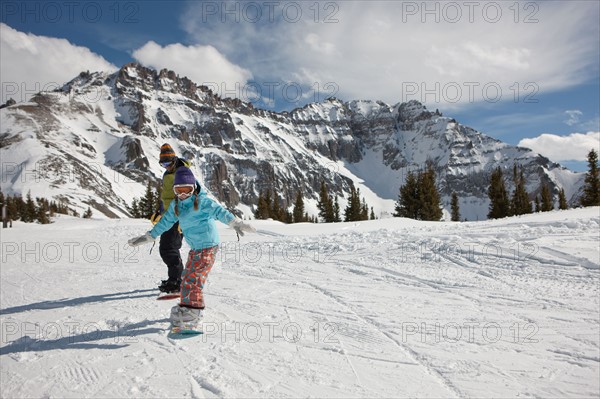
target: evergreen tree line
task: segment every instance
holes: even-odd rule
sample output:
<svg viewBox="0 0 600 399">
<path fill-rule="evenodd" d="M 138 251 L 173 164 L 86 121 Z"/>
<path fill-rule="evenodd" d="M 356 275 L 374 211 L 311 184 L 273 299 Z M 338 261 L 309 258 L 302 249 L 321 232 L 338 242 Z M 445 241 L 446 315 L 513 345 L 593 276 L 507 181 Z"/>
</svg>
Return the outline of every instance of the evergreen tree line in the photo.
<svg viewBox="0 0 600 399">
<path fill-rule="evenodd" d="M 343 210 L 344 217 L 343 221 L 347 222 L 351 221 L 376 220 L 373 207 L 368 207 L 365 197 L 361 198 L 360 189 L 351 185 L 351 190 L 347 205 Z M 341 213 L 338 197 L 330 195 L 327 186 L 322 179 L 317 207 L 319 211 L 319 216 L 324 223 L 342 222 L 340 211 Z"/>
<path fill-rule="evenodd" d="M 492 173 L 488 190 L 488 195 L 490 202 L 488 218 L 495 219 L 519 215 L 530 214 L 534 212 L 546 212 L 554 210 L 554 198 L 548 185 L 544 183 L 540 189 L 540 194 L 535 197 L 534 202 L 535 208 L 533 208 L 528 193 L 525 188 L 526 184 L 523 171 L 514 164 L 513 169 L 512 177 L 515 188 L 510 197 L 507 190 L 503 172 L 500 167 L 496 168 Z M 558 195 L 559 209 L 563 210 L 568 209 L 568 205 L 564 189 L 561 188 Z"/>
<path fill-rule="evenodd" d="M 337 196 L 330 195 L 326 183 L 322 180 L 317 204 L 318 212 L 318 217 L 313 216 L 309 216 L 305 210 L 303 197 L 300 191 L 296 194 L 296 198 L 291 212 L 282 207 L 274 191 L 269 190 L 265 193 L 261 192 L 258 199 L 258 203 L 254 215 L 256 219 L 266 219 L 271 218 L 286 223 L 295 223 L 304 222 L 317 223 L 320 221 L 324 223 L 342 222 L 341 211 L 338 198 Z M 374 209 L 371 206 L 370 210 L 365 199 L 360 197 L 360 189 L 356 189 L 352 187 L 347 207 L 344 210 L 344 221 L 355 221 L 375 219 Z"/>
<path fill-rule="evenodd" d="M 32 223 L 36 222 L 42 224 L 47 224 L 51 223 L 51 218 L 58 214 L 62 214 L 80 217 L 77 211 L 69 209 L 65 202 L 50 201 L 46 198 L 36 197 L 34 201 L 30 191 L 24 200 L 21 195 L 12 195 L 14 196 L 5 195 L 0 190 L 0 203 L 2 206 L 6 205 L 7 219 L 13 221 L 19 220 L 26 223 Z M 84 218 L 90 218 L 92 214 L 91 208 L 89 207 L 83 215 Z"/>
<path fill-rule="evenodd" d="M 535 210 L 532 206 L 526 187 L 523 169 L 514 164 L 512 174 L 514 189 L 512 195 L 508 193 L 502 169 L 499 167 L 492 173 L 488 190 L 488 195 L 490 203 L 488 218 L 493 219 L 516 215 L 528 214 L 534 212 L 546 212 L 554 209 L 554 198 L 548 185 L 543 183 L 540 189 L 540 194 L 534 198 Z M 435 185 L 435 174 L 432 164 L 428 163 L 427 170 L 417 173 L 409 172 L 405 184 L 401 187 L 394 216 L 399 217 L 405 217 L 420 220 L 439 221 L 442 216 L 439 193 Z M 580 206 L 600 206 L 600 179 L 598 165 L 598 153 L 592 149 L 588 155 L 588 171 L 585 177 L 582 197 L 580 199 Z M 460 208 L 457 194 L 453 192 L 451 199 L 451 221 L 460 221 Z M 558 208 L 562 210 L 568 209 L 568 205 L 565 190 L 561 188 L 558 194 Z"/>
<path fill-rule="evenodd" d="M 438 221 L 442 218 L 443 214 L 441 206 L 440 195 L 435 183 L 435 171 L 432 164 L 428 163 L 426 170 L 417 173 L 409 172 L 405 183 L 402 187 L 401 185 L 398 199 L 396 203 L 394 216 L 399 217 L 404 217 L 418 220 L 431 221 Z M 456 220 L 460 220 L 460 213 L 458 207 L 458 198 L 453 193 L 453 206 L 455 210 L 452 217 L 456 216 Z"/>
<path fill-rule="evenodd" d="M 304 203 L 301 191 L 297 193 L 293 208 L 291 212 L 282 207 L 275 192 L 268 189 L 266 193 L 260 192 L 256 209 L 254 213 L 255 218 L 264 220 L 269 218 L 286 223 L 294 223 L 307 222 L 316 223 L 317 221 L 316 217 L 309 216 L 304 207 Z"/>
<path fill-rule="evenodd" d="M 527 214 L 533 211 L 529 196 L 525 189 L 525 183 L 522 170 L 518 171 L 516 164 L 513 168 L 513 181 L 516 188 L 509 199 L 502 170 L 498 167 L 492 174 L 488 194 L 491 201 L 488 216 L 488 218 L 501 218 L 509 216 Z M 600 181 L 598 165 L 598 154 L 593 148 L 587 155 L 588 169 L 584 180 L 583 193 L 579 201 L 580 206 L 600 206 Z M 534 203 L 536 212 L 545 212 L 554 210 L 554 199 L 549 187 L 544 183 L 540 190 L 540 195 L 535 196 Z M 562 210 L 568 209 L 568 204 L 564 189 L 561 188 L 558 194 L 558 208 Z"/>
<path fill-rule="evenodd" d="M 500 166 L 492 173 L 488 190 L 490 201 L 488 218 L 493 219 L 536 212 L 546 212 L 554 209 L 554 199 L 549 187 L 543 183 L 539 195 L 534 200 L 535 210 L 529 198 L 523 171 L 514 164 L 512 174 L 513 183 L 515 188 L 510 197 L 507 191 L 504 175 Z M 426 170 L 415 173 L 409 171 L 405 184 L 401 186 L 394 216 L 430 221 L 438 221 L 443 217 L 440 195 L 435 183 L 435 171 L 432 164 L 428 163 Z M 258 203 L 253 216 L 257 219 L 272 219 L 287 223 L 309 222 L 313 223 L 322 222 L 329 223 L 342 221 L 341 212 L 338 197 L 330 195 L 324 180 L 322 179 L 317 206 L 318 217 L 308 215 L 305 210 L 302 192 L 298 192 L 291 212 L 282 207 L 274 190 L 259 193 Z M 598 155 L 593 149 L 588 155 L 588 170 L 585 180 L 582 197 L 580 201 L 581 206 L 600 206 L 600 182 L 598 166 Z M 161 188 L 148 181 L 145 196 L 134 199 L 128 210 L 135 218 L 149 218 L 160 205 Z M 372 220 L 376 218 L 372 207 L 368 206 L 365 199 L 360 197 L 360 189 L 352 187 L 347 207 L 343 211 L 344 221 Z M 457 194 L 453 192 L 450 205 L 452 221 L 459 221 L 461 216 Z M 559 209 L 568 209 L 565 191 L 561 189 L 558 196 Z"/>
<path fill-rule="evenodd" d="M 351 192 L 348 204 L 344 210 L 344 221 L 352 221 L 375 220 L 376 218 L 374 213 L 374 209 L 371 207 L 369 213 L 369 208 L 364 197 L 361 200 L 360 193 L 360 188 L 351 187 Z M 338 213 L 339 207 L 337 204 L 337 196 L 334 204 L 335 216 L 337 220 L 339 218 Z"/>
<path fill-rule="evenodd" d="M 156 184 L 154 185 L 150 179 L 147 184 L 145 195 L 139 198 L 134 198 L 131 205 L 127 207 L 127 209 L 133 218 L 138 218 L 149 219 L 156 210 L 159 209 L 161 198 L 161 193 L 162 189 L 160 185 Z"/>
</svg>

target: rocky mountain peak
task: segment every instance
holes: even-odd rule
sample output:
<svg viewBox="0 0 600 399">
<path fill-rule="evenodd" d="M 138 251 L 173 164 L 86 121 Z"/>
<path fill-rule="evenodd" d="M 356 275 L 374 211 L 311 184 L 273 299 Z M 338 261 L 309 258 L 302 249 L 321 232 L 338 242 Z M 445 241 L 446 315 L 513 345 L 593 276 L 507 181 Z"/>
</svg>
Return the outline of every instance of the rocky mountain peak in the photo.
<svg viewBox="0 0 600 399">
<path fill-rule="evenodd" d="M 250 215 L 260 192 L 273 191 L 283 208 L 291 206 L 298 191 L 302 192 L 309 212 L 315 215 L 320 183 L 324 180 L 343 206 L 352 186 L 358 187 L 378 215 L 391 212 L 407 173 L 424 167 L 427 161 L 435 164 L 439 186 L 448 207 L 451 192 L 459 193 L 464 216 L 470 219 L 484 219 L 487 212 L 487 184 L 491 170 L 499 166 L 509 171 L 515 163 L 522 165 L 530 182 L 529 191 L 535 194 L 543 181 L 556 191 L 563 186 L 572 198 L 578 193 L 581 177 L 527 150 L 504 144 L 427 108 L 418 101 L 389 105 L 380 101 L 363 100 L 343 101 L 334 97 L 283 113 L 257 109 L 238 99 L 222 98 L 171 70 L 154 70 L 131 62 L 114 73 L 83 72 L 54 93 L 42 93 L 31 100 L 39 106 L 16 106 L 2 108 L 0 140 L 3 159 L 12 162 L 56 166 L 59 159 L 72 165 L 78 177 L 71 185 L 64 185 L 64 179 L 50 179 L 47 191 L 85 209 L 90 204 L 106 216 L 126 216 L 125 206 L 135 196 L 142 196 L 147 179 L 158 181 L 163 173 L 157 162 L 160 144 L 170 142 L 178 154 L 194 161 L 198 177 L 213 195 L 239 214 Z M 34 191 L 39 187 L 29 182 L 13 184 L 20 179 L 16 176 L 2 183 L 3 192 Z"/>
</svg>

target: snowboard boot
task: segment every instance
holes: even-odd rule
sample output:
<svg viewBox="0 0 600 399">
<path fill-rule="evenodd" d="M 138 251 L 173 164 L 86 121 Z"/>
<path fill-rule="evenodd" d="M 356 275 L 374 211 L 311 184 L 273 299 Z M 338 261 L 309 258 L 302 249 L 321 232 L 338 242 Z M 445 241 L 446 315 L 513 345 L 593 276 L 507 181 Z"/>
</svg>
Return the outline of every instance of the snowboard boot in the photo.
<svg viewBox="0 0 600 399">
<path fill-rule="evenodd" d="M 180 292 L 181 280 L 175 280 L 177 281 L 169 280 L 163 280 L 161 284 L 162 285 L 158 285 L 159 291 L 166 293 L 176 293 Z"/>
<path fill-rule="evenodd" d="M 203 310 L 194 308 L 183 307 L 178 305 L 171 307 L 171 313 L 170 320 L 173 327 L 179 327 L 184 329 L 195 330 L 197 329 L 201 319 L 203 316 Z"/>
</svg>

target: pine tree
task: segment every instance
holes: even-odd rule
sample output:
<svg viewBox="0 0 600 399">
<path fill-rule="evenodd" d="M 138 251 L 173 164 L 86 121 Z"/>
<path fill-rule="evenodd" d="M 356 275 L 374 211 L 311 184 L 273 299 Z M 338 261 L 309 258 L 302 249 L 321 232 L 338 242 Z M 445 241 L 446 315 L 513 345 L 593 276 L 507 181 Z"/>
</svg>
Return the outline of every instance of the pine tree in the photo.
<svg viewBox="0 0 600 399">
<path fill-rule="evenodd" d="M 254 213 L 255 219 L 262 220 L 268 219 L 269 215 L 269 211 L 265 197 L 264 197 L 262 191 L 261 193 L 260 191 L 258 200 L 257 207 Z"/>
<path fill-rule="evenodd" d="M 520 215 L 532 213 L 532 208 L 528 193 L 525 188 L 525 181 L 524 174 L 522 169 L 518 170 L 516 163 L 513 168 L 513 177 L 515 188 L 511 201 L 511 205 L 510 212 L 511 215 Z"/>
<path fill-rule="evenodd" d="M 541 205 L 540 200 L 538 195 L 537 194 L 534 200 L 534 204 L 535 210 L 536 213 L 541 212 Z"/>
<path fill-rule="evenodd" d="M 266 214 L 265 219 L 266 219 L 270 218 L 275 219 L 275 215 L 272 214 L 272 202 L 271 191 L 269 188 L 266 193 L 264 198 L 265 208 L 265 212 Z"/>
<path fill-rule="evenodd" d="M 271 217 L 275 220 L 282 221 L 282 223 L 285 219 L 284 213 L 280 206 L 278 196 L 274 191 L 272 199 L 273 197 L 272 201 L 273 205 L 271 209 Z"/>
<path fill-rule="evenodd" d="M 59 202 L 58 203 L 54 202 L 51 204 L 51 208 L 54 213 L 64 214 L 68 214 L 69 212 L 67 203 L 63 200 L 59 200 Z"/>
<path fill-rule="evenodd" d="M 288 224 L 290 224 L 294 223 L 294 217 L 292 212 L 285 210 L 287 211 L 284 211 L 283 221 Z"/>
<path fill-rule="evenodd" d="M 443 214 L 440 204 L 440 198 L 439 193 L 435 184 L 435 171 L 432 165 L 428 165 L 428 169 L 424 173 L 420 174 L 419 185 L 419 197 L 421 206 L 420 211 L 420 219 L 428 221 L 438 221 L 442 218 Z"/>
<path fill-rule="evenodd" d="M 585 207 L 592 206 L 600 206 L 600 179 L 598 165 L 598 154 L 593 148 L 588 154 L 587 158 L 588 166 L 588 171 L 585 176 L 583 190 L 583 194 L 580 200 L 581 205 Z"/>
<path fill-rule="evenodd" d="M 27 195 L 24 209 L 21 215 L 21 219 L 23 222 L 30 223 L 35 221 L 36 220 L 37 212 L 35 204 L 31 196 L 31 192 L 29 191 Z"/>
<path fill-rule="evenodd" d="M 341 222 L 340 207 L 337 195 L 335 198 L 333 209 L 334 213 L 334 218 L 333 222 Z"/>
<path fill-rule="evenodd" d="M 155 184 L 154 189 L 154 200 L 152 208 L 153 210 L 152 212 L 154 213 L 160 209 L 162 194 L 162 185 L 160 184 Z"/>
<path fill-rule="evenodd" d="M 563 188 L 561 188 L 559 192 L 559 208 L 560 210 L 564 210 L 568 209 L 568 205 L 565 192 Z"/>
<path fill-rule="evenodd" d="M 350 189 L 351 190 L 349 199 L 348 200 L 346 207 L 344 210 L 344 221 L 349 221 L 354 220 L 354 217 L 352 211 L 352 204 L 355 197 L 355 190 L 353 186 L 351 186 Z"/>
<path fill-rule="evenodd" d="M 20 196 L 13 195 L 8 202 L 8 207 L 7 211 L 8 211 L 10 221 L 11 220 L 19 220 L 21 217 L 21 210 L 20 203 L 24 202 Z"/>
<path fill-rule="evenodd" d="M 83 217 L 84 218 L 88 219 L 92 217 L 92 211 L 90 207 L 88 206 L 87 210 L 84 212 Z"/>
<path fill-rule="evenodd" d="M 488 196 L 490 200 L 490 205 L 488 214 L 488 218 L 495 219 L 503 218 L 509 215 L 509 209 L 510 205 L 502 171 L 499 166 L 491 175 L 490 184 L 488 190 Z"/>
<path fill-rule="evenodd" d="M 145 196 L 139 201 L 138 205 L 141 216 L 143 218 L 149 219 L 154 212 L 156 208 L 155 206 L 156 202 L 153 185 L 151 180 L 148 180 Z"/>
<path fill-rule="evenodd" d="M 523 196 L 522 200 L 523 206 L 522 210 L 523 214 L 529 214 L 533 213 L 532 204 L 529 198 L 529 195 L 525 189 L 526 183 L 523 170 L 521 170 L 519 175 L 521 191 L 521 195 Z"/>
<path fill-rule="evenodd" d="M 293 221 L 294 223 L 298 223 L 306 221 L 304 217 L 305 211 L 304 207 L 304 203 L 302 193 L 301 191 L 298 191 L 294 205 L 293 212 Z"/>
<path fill-rule="evenodd" d="M 36 221 L 41 224 L 48 224 L 50 223 L 50 219 L 48 215 L 49 213 L 49 206 L 48 201 L 42 198 L 36 198 L 37 207 L 36 208 Z"/>
<path fill-rule="evenodd" d="M 335 221 L 335 214 L 334 205 L 330 196 L 326 185 L 324 180 L 322 180 L 320 189 L 319 198 L 317 205 L 319 211 L 319 215 L 324 223 L 330 223 Z"/>
<path fill-rule="evenodd" d="M 369 220 L 369 209 L 365 199 L 363 198 L 361 202 L 361 209 L 360 216 L 360 220 Z"/>
<path fill-rule="evenodd" d="M 145 218 L 145 212 L 149 207 L 147 200 L 145 196 L 138 198 L 137 204 L 138 212 L 138 217 L 141 218 Z"/>
<path fill-rule="evenodd" d="M 360 189 L 358 188 L 357 187 L 354 193 L 353 208 L 352 206 L 353 221 L 358 221 L 363 220 L 364 212 L 364 201 L 361 200 L 360 193 Z"/>
<path fill-rule="evenodd" d="M 376 218 L 373 207 L 371 207 L 370 215 L 369 219 L 372 220 L 376 220 Z"/>
<path fill-rule="evenodd" d="M 23 220 L 27 212 L 27 206 L 21 195 L 16 196 L 18 195 L 15 194 L 13 198 L 14 198 L 17 210 L 17 214 L 20 219 Z"/>
<path fill-rule="evenodd" d="M 419 188 L 417 179 L 412 171 L 408 173 L 406 181 L 404 185 L 400 187 L 400 191 L 398 200 L 396 204 L 394 216 L 399 217 L 403 217 L 415 219 L 419 218 L 419 211 L 420 207 L 419 200 Z"/>
<path fill-rule="evenodd" d="M 457 196 L 456 192 L 453 192 L 451 198 L 451 221 L 460 221 L 460 212 L 458 196 Z"/>
<path fill-rule="evenodd" d="M 132 201 L 132 203 L 128 210 L 133 218 L 141 218 L 140 213 L 138 202 L 138 201 L 135 197 Z"/>
<path fill-rule="evenodd" d="M 360 191 L 356 189 L 352 185 L 351 192 L 349 200 L 347 206 L 344 211 L 344 221 L 357 221 L 361 220 L 361 216 L 362 208 L 360 197 Z"/>
<path fill-rule="evenodd" d="M 6 205 L 6 214 L 7 220 L 11 220 L 13 219 L 13 215 L 11 214 L 12 206 L 13 208 L 12 202 L 12 198 L 9 196 L 7 196 L 6 195 L 4 204 Z"/>
<path fill-rule="evenodd" d="M 10 196 L 6 196 L 7 212 L 7 216 L 9 220 L 17 220 L 19 219 L 18 210 L 15 198 Z"/>
<path fill-rule="evenodd" d="M 543 184 L 541 191 L 541 211 L 544 212 L 552 211 L 554 208 L 554 203 L 552 195 L 548 186 L 549 185 Z"/>
<path fill-rule="evenodd" d="M 5 197 L 1 190 L 0 191 L 0 219 L 2 219 L 2 214 L 3 209 L 6 209 L 6 213 L 5 215 L 7 220 L 9 220 L 8 207 L 8 202 L 9 196 Z"/>
</svg>

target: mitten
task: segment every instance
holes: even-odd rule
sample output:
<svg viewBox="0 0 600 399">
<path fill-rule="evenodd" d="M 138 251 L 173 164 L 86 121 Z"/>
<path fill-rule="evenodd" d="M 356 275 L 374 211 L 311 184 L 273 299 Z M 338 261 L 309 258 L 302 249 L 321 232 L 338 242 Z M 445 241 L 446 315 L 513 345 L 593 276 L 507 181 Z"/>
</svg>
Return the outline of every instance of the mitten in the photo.
<svg viewBox="0 0 600 399">
<path fill-rule="evenodd" d="M 233 228 L 239 236 L 244 236 L 244 232 L 249 232 L 253 233 L 257 231 L 256 230 L 255 228 L 249 224 L 244 222 L 241 219 L 237 218 L 235 219 L 229 223 L 229 226 Z"/>
<path fill-rule="evenodd" d="M 136 237 L 129 240 L 128 239 L 128 244 L 131 246 L 137 246 L 145 244 L 154 241 L 154 239 L 150 234 L 150 232 L 148 232 L 143 235 L 138 237 Z"/>
</svg>

